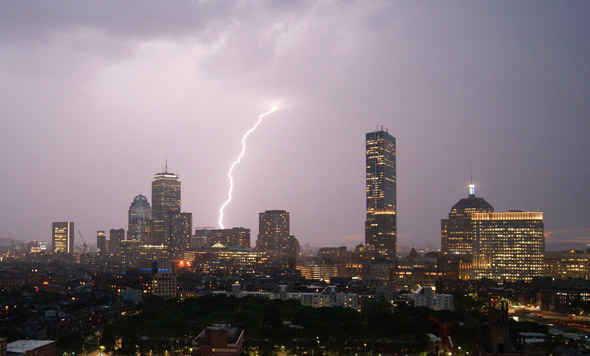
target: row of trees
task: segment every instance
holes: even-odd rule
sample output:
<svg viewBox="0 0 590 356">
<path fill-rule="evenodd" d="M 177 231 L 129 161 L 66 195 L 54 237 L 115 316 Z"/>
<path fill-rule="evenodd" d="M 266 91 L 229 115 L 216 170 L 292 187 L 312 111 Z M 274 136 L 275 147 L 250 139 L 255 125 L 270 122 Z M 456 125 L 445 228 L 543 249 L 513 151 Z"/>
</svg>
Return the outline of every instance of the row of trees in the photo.
<svg viewBox="0 0 590 356">
<path fill-rule="evenodd" d="M 377 301 L 366 303 L 361 311 L 343 308 L 312 308 L 302 306 L 298 301 L 281 301 L 252 297 L 238 298 L 222 295 L 208 295 L 198 298 L 165 301 L 151 296 L 141 304 L 137 313 L 121 319 L 105 328 L 100 342 L 107 350 L 125 354 L 132 354 L 138 351 L 155 353 L 166 350 L 178 350 L 190 347 L 191 340 L 208 325 L 219 323 L 236 325 L 245 330 L 247 348 L 266 354 L 278 348 L 287 352 L 299 353 L 303 351 L 334 352 L 341 354 L 353 354 L 365 351 L 377 353 L 416 353 L 425 351 L 429 349 L 427 333 L 438 333 L 434 324 L 428 318 L 432 315 L 439 320 L 451 322 L 454 336 L 460 344 L 470 345 L 479 337 L 485 316 L 478 312 L 450 311 L 437 312 L 426 308 L 410 308 L 404 305 L 393 308 L 389 302 Z"/>
</svg>

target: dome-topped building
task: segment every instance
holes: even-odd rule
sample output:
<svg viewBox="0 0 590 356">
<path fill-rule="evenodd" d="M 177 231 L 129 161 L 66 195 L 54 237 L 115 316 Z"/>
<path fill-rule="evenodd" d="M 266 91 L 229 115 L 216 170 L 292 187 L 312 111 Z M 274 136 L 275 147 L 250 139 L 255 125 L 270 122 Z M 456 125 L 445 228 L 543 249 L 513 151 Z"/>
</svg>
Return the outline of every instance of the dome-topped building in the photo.
<svg viewBox="0 0 590 356">
<path fill-rule="evenodd" d="M 470 193 L 468 197 L 460 200 L 451 208 L 450 215 L 465 214 L 470 214 L 474 212 L 493 212 L 494 210 L 493 206 L 484 199 L 480 197 L 476 197 L 475 192 L 475 188 L 474 184 L 470 184 L 469 189 Z"/>
<path fill-rule="evenodd" d="M 139 241 L 142 243 L 148 243 L 152 220 L 152 211 L 147 198 L 143 195 L 139 194 L 133 200 L 128 213 L 128 234 L 127 239 Z"/>
<path fill-rule="evenodd" d="M 473 183 L 469 185 L 469 196 L 460 200 L 451 208 L 448 219 L 441 219 L 441 249 L 443 254 L 465 256 L 471 256 L 474 251 L 474 245 L 475 239 L 472 219 L 470 214 L 477 213 L 485 213 L 494 212 L 494 207 L 484 199 L 475 195 L 475 187 Z"/>
</svg>

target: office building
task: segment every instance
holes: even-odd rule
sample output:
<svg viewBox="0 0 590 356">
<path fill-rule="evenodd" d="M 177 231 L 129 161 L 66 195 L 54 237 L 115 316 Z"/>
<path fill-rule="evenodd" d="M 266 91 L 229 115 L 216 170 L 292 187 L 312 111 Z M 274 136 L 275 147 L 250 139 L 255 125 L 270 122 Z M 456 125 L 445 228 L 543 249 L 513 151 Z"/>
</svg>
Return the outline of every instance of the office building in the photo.
<svg viewBox="0 0 590 356">
<path fill-rule="evenodd" d="M 475 223 L 475 232 L 477 236 L 473 260 L 472 278 L 479 279 L 486 278 L 498 281 L 529 281 L 536 277 L 542 276 L 544 271 L 544 253 L 545 247 L 543 213 L 539 212 L 507 211 L 509 212 L 481 213 L 475 213 L 470 216 Z"/>
<path fill-rule="evenodd" d="M 137 240 L 144 244 L 149 244 L 150 238 L 152 219 L 152 213 L 150 205 L 147 198 L 140 194 L 134 198 L 128 211 L 128 223 L 127 240 Z"/>
<path fill-rule="evenodd" d="M 109 236 L 109 253 L 113 255 L 120 255 L 122 250 L 122 241 L 125 240 L 125 231 L 122 227 L 121 229 L 110 229 Z"/>
<path fill-rule="evenodd" d="M 199 237 L 204 237 L 205 241 L 204 245 L 212 246 L 216 244 L 220 244 L 231 247 L 250 247 L 250 229 L 239 227 L 233 227 L 235 228 L 224 229 L 204 228 L 195 230 L 195 235 Z"/>
<path fill-rule="evenodd" d="M 396 139 L 381 127 L 381 130 L 366 134 L 366 209 L 365 238 L 366 252 L 369 258 L 373 260 L 379 259 L 392 260 L 396 258 L 397 243 L 396 194 Z"/>
<path fill-rule="evenodd" d="M 176 279 L 173 262 L 169 261 L 152 261 L 141 263 L 140 272 L 144 278 L 144 282 L 142 284 L 142 293 L 145 295 L 151 295 L 158 296 L 164 299 L 168 299 L 176 297 Z"/>
<path fill-rule="evenodd" d="M 52 253 L 67 253 L 72 254 L 74 251 L 74 222 L 52 222 Z"/>
<path fill-rule="evenodd" d="M 258 251 L 266 254 L 271 261 L 289 261 L 298 257 L 298 242 L 296 238 L 290 234 L 290 214 L 284 210 L 268 210 L 259 214 L 259 232 L 256 246 Z"/>
<path fill-rule="evenodd" d="M 543 276 L 544 262 L 544 250 L 545 246 L 544 235 L 543 213 L 539 212 L 510 211 L 506 212 L 495 212 L 492 206 L 482 198 L 476 197 L 474 184 L 470 184 L 468 197 L 461 200 L 453 206 L 449 214 L 449 218 L 441 220 L 441 243 L 443 255 L 456 260 L 460 260 L 460 265 L 467 269 L 468 278 L 475 279 L 491 279 L 499 282 L 508 281 L 530 281 L 533 277 Z"/>
<path fill-rule="evenodd" d="M 171 258 L 176 258 L 182 255 L 183 252 L 190 249 L 192 229 L 192 213 L 170 213 L 170 225 L 169 229 L 170 233 L 170 239 L 168 243 L 168 247 Z"/>
<path fill-rule="evenodd" d="M 475 223 L 470 216 L 474 213 L 487 213 L 494 212 L 492 205 L 482 198 L 475 195 L 475 187 L 472 182 L 469 186 L 469 196 L 460 200 L 452 207 L 448 215 L 448 219 L 441 220 L 441 249 L 443 254 L 459 257 L 471 258 L 474 252 L 474 246 L 476 241 L 475 228 Z"/>
<path fill-rule="evenodd" d="M 166 170 L 165 172 L 156 174 L 153 178 L 152 183 L 152 228 L 151 245 L 167 245 L 170 239 L 170 230 L 169 232 L 171 214 L 181 212 L 181 183 L 177 175 L 170 173 Z"/>
<path fill-rule="evenodd" d="M 590 279 L 590 253 L 581 251 L 569 250 L 571 251 L 555 252 L 546 251 L 544 257 L 544 276 L 552 277 L 560 279 L 582 279 L 586 280 Z"/>
<path fill-rule="evenodd" d="M 98 231 L 97 232 L 97 250 L 98 254 L 102 255 L 106 253 L 107 253 L 106 244 L 106 236 L 105 231 L 100 230 Z"/>
</svg>

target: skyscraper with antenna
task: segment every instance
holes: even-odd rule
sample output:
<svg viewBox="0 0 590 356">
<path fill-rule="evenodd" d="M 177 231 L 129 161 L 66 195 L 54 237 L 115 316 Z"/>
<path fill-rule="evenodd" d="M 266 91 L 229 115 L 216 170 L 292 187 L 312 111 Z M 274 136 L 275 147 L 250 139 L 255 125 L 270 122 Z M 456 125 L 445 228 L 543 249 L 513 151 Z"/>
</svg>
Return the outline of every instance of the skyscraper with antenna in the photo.
<svg viewBox="0 0 590 356">
<path fill-rule="evenodd" d="M 181 183 L 178 175 L 168 172 L 167 165 L 167 157 L 163 172 L 155 174 L 152 181 L 152 233 L 150 239 L 151 244 L 156 245 L 168 245 L 170 238 L 170 221 L 172 214 L 181 213 Z"/>
</svg>

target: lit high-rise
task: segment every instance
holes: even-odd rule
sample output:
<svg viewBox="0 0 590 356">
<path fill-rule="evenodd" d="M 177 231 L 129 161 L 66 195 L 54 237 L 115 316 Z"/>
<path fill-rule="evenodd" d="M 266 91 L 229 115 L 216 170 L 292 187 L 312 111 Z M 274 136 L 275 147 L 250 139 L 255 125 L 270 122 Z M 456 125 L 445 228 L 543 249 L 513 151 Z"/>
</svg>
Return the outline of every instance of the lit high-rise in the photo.
<svg viewBox="0 0 590 356">
<path fill-rule="evenodd" d="M 397 224 L 396 185 L 397 181 L 396 168 L 396 139 L 382 128 L 380 130 L 366 134 L 366 207 L 365 240 L 367 255 L 374 260 L 379 259 L 394 260 L 396 256 L 397 244 Z"/>
<path fill-rule="evenodd" d="M 182 253 L 190 249 L 191 236 L 192 232 L 192 213 L 172 213 L 170 216 L 170 225 L 169 229 L 170 233 L 170 240 L 168 243 L 169 252 L 171 257 L 178 257 L 182 256 Z"/>
<path fill-rule="evenodd" d="M 284 210 L 268 210 L 259 214 L 259 232 L 256 246 L 257 250 L 264 253 L 272 260 L 277 261 L 279 260 L 286 261 L 293 258 L 297 258 L 297 251 L 293 248 L 296 238 L 290 235 L 290 213 Z"/>
<path fill-rule="evenodd" d="M 52 222 L 52 253 L 68 253 L 70 254 L 74 252 L 74 222 Z"/>
<path fill-rule="evenodd" d="M 487 213 L 494 212 L 494 207 L 484 199 L 475 195 L 475 187 L 472 182 L 469 186 L 469 196 L 460 200 L 452 207 L 448 215 L 448 219 L 441 219 L 441 249 L 443 254 L 453 256 L 470 258 L 473 254 L 476 240 L 475 229 L 475 223 L 470 216 L 474 213 Z"/>
<path fill-rule="evenodd" d="M 542 212 L 507 211 L 509 212 L 473 213 L 471 217 L 475 225 L 476 241 L 473 263 L 472 278 L 477 279 L 487 278 L 499 281 L 529 281 L 536 277 L 542 276 L 544 271 L 544 256 L 545 244 L 543 216 Z"/>
<path fill-rule="evenodd" d="M 156 174 L 153 178 L 152 185 L 152 229 L 151 244 L 158 245 L 167 245 L 170 239 L 170 220 L 171 214 L 178 213 L 181 211 L 181 183 L 177 174 L 166 172 Z"/>
<path fill-rule="evenodd" d="M 139 241 L 143 244 L 149 244 L 149 237 L 151 232 L 152 216 L 152 211 L 147 198 L 140 194 L 135 197 L 128 211 L 128 224 L 127 239 Z"/>
</svg>

